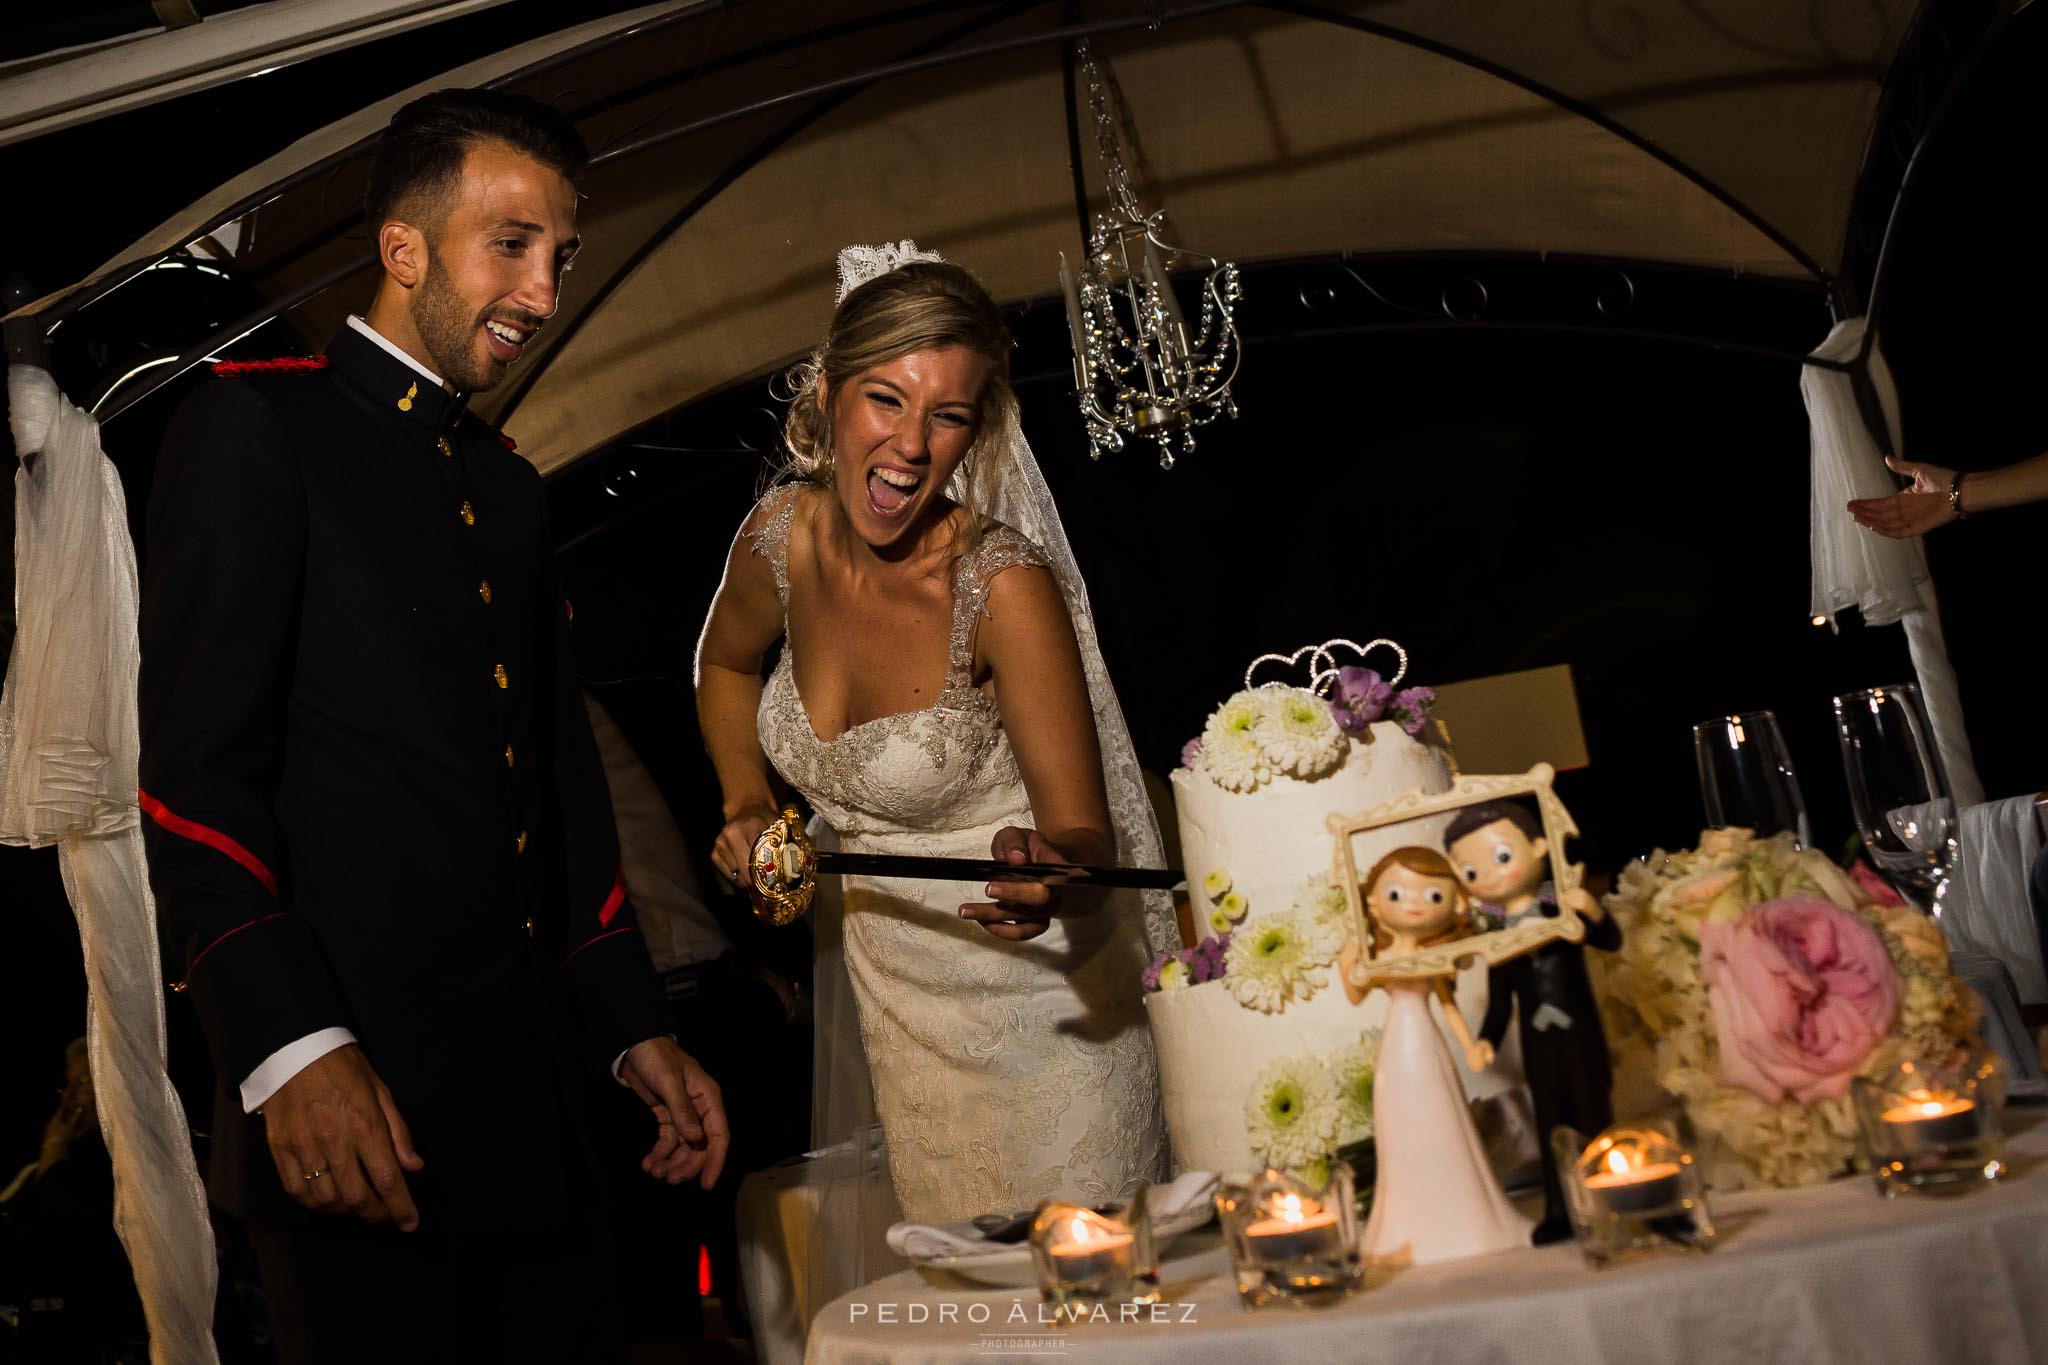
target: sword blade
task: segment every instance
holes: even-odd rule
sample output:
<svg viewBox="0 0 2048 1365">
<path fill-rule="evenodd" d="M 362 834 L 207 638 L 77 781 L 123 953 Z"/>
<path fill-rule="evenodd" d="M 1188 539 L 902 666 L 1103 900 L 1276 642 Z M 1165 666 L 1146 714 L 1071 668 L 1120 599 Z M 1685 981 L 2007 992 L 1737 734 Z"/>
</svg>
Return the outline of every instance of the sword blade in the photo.
<svg viewBox="0 0 2048 1365">
<path fill-rule="evenodd" d="M 1088 885 L 1105 887 L 1170 890 L 1184 884 L 1185 876 L 1180 869 L 1155 869 L 1036 863 L 1013 864 L 996 860 L 863 853 L 819 849 L 815 855 L 816 871 L 824 875 L 861 875 L 919 880 L 979 881 L 998 880 L 1029 881 L 1047 885 Z"/>
</svg>

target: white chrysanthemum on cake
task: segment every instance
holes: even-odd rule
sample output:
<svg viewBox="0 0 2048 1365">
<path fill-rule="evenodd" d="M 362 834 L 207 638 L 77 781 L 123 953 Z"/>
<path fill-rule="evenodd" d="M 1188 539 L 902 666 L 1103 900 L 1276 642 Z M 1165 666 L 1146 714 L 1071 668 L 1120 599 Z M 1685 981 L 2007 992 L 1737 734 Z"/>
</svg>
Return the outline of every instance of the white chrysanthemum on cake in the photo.
<svg viewBox="0 0 2048 1365">
<path fill-rule="evenodd" d="M 1270 1166 L 1284 1170 L 1297 1170 L 1314 1161 L 1324 1159 L 1336 1150 L 1339 1118 L 1335 1085 L 1327 1067 L 1314 1054 L 1279 1059 L 1267 1066 L 1254 1082 L 1246 1098 L 1244 1112 L 1247 1134 L 1254 1154 Z"/>
<path fill-rule="evenodd" d="M 1226 986 L 1241 1005 L 1268 1013 L 1278 1012 L 1293 1001 L 1306 1000 L 1325 984 L 1344 940 L 1341 931 L 1290 908 L 1262 916 L 1233 935 L 1224 956 Z"/>
</svg>

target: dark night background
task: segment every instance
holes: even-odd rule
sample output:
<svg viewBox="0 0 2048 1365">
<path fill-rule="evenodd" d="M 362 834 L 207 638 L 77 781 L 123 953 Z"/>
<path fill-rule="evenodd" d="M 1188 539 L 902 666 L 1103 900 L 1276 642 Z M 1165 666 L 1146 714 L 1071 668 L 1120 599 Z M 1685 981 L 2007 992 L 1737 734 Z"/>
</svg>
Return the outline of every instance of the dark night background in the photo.
<svg viewBox="0 0 2048 1365">
<path fill-rule="evenodd" d="M 1836 848 L 1851 829 L 1827 701 L 1832 693 L 1909 677 L 1903 632 L 1846 622 L 1838 635 L 1808 621 L 1807 433 L 1795 362 L 1686 345 L 1501 331 L 1411 332 L 1361 326 L 1339 306 L 1309 311 L 1334 262 L 1248 267 L 1240 422 L 1204 429 L 1196 455 L 1162 472 L 1145 446 L 1093 465 L 1070 396 L 1067 343 L 1056 303 L 1013 309 L 1026 427 L 1060 503 L 1093 598 L 1109 662 L 1146 766 L 1164 771 L 1254 654 L 1338 635 L 1402 639 L 1424 683 L 1566 662 L 1574 671 L 1592 763 L 1559 783 L 1586 834 L 1578 852 L 1600 874 L 1657 845 L 1689 844 L 1702 823 L 1689 726 L 1708 715 L 1773 707 L 1793 749 L 1819 845 Z M 1908 453 L 1966 469 L 1989 469 L 2048 449 L 2047 344 L 2034 320 L 2048 304 L 2038 217 L 2044 15 L 2020 13 L 1939 131 L 1900 226 L 1884 342 L 1902 395 Z M 558 477 L 552 487 L 585 674 L 655 769 L 686 832 L 708 846 L 719 802 L 693 728 L 689 657 L 732 532 L 756 492 L 771 423 L 766 383 L 754 383 L 675 415 Z M 45 290 L 77 279 L 194 197 L 336 116 L 518 37 L 565 25 L 564 5 L 520 3 L 3 151 L 6 264 Z M 1980 773 L 1991 798 L 2048 788 L 2048 747 L 2029 674 L 2047 505 L 1994 514 L 1934 533 L 1927 544 Z M 67 1041 L 84 1031 L 76 932 L 49 854 L 0 848 L 0 1185 L 33 1156 Z M 1791 354 L 1811 348 L 1829 326 L 1821 297 L 1764 282 L 1645 273 L 1637 287 L 1698 333 L 1742 335 Z M 139 512 L 167 396 L 108 425 L 105 440 Z M 1440 262 L 1353 265 L 1389 288 L 1433 288 Z M 1458 268 L 1546 290 L 1559 269 L 1525 261 Z"/>
</svg>

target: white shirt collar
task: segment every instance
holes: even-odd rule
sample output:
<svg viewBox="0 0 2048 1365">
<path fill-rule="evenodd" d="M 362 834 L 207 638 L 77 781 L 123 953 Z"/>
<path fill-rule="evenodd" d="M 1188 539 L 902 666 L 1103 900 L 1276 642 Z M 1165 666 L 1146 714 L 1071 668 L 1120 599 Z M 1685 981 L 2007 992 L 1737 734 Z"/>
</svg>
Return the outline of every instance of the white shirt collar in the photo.
<svg viewBox="0 0 2048 1365">
<path fill-rule="evenodd" d="M 437 387 L 443 386 L 444 381 L 409 354 L 394 344 L 357 315 L 350 315 L 347 320 L 349 326 L 371 340 L 381 348 L 423 376 Z"/>
</svg>

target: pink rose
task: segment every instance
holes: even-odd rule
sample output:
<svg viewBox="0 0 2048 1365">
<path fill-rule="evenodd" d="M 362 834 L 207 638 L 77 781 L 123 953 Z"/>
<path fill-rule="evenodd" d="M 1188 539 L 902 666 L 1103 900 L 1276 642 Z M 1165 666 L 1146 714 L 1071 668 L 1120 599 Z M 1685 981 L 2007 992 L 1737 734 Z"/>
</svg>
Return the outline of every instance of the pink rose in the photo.
<svg viewBox="0 0 2048 1365">
<path fill-rule="evenodd" d="M 1734 923 L 1706 923 L 1701 934 L 1702 966 L 1715 1022 L 1722 1083 L 1743 1086 L 1770 1103 L 1789 1095 L 1804 1103 L 1842 1096 L 1859 1065 L 1892 1028 L 1902 986 L 1881 937 L 1865 922 L 1831 902 L 1811 895 L 1796 895 L 1755 906 Z"/>
<path fill-rule="evenodd" d="M 1848 869 L 1851 881 L 1874 904 L 1880 907 L 1891 908 L 1902 906 L 1905 902 L 1895 889 L 1866 862 L 1858 857 Z"/>
</svg>

